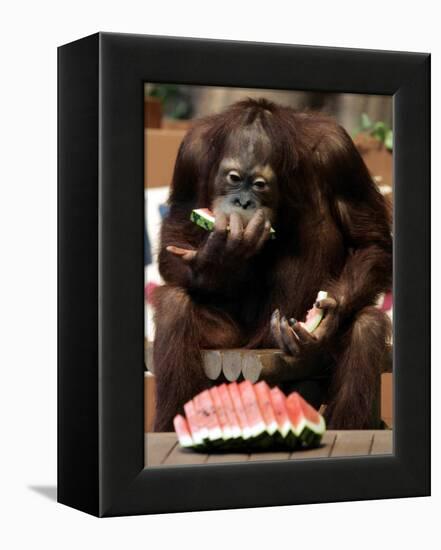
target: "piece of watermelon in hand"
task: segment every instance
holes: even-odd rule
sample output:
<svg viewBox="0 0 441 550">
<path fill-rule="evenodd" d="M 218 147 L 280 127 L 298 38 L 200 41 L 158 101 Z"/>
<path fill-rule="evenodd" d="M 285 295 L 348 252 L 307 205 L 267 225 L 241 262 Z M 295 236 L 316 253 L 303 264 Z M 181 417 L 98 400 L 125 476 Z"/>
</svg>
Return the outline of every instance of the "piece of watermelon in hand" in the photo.
<svg viewBox="0 0 441 550">
<path fill-rule="evenodd" d="M 294 392 L 286 398 L 286 409 L 295 434 L 299 440 L 303 445 L 308 447 L 315 446 L 319 444 L 326 428 L 324 418 L 308 403 L 303 399 L 299 393 Z"/>
<path fill-rule="evenodd" d="M 215 215 L 210 209 L 206 208 L 193 209 L 190 216 L 191 221 L 207 231 L 213 231 L 215 224 Z M 270 238 L 273 239 L 275 238 L 275 231 L 271 226 L 270 231 Z"/>
<path fill-rule="evenodd" d="M 308 311 L 304 322 L 300 321 L 299 324 L 309 332 L 312 333 L 317 329 L 321 322 L 324 316 L 324 310 L 313 305 L 313 307 Z M 326 299 L 328 297 L 328 293 L 325 291 L 319 291 L 316 298 L 316 302 Z"/>
<path fill-rule="evenodd" d="M 211 232 L 214 228 L 215 222 L 215 217 L 212 211 L 207 208 L 196 209 L 192 210 L 190 217 L 191 221 L 192 221 L 204 229 Z"/>
</svg>

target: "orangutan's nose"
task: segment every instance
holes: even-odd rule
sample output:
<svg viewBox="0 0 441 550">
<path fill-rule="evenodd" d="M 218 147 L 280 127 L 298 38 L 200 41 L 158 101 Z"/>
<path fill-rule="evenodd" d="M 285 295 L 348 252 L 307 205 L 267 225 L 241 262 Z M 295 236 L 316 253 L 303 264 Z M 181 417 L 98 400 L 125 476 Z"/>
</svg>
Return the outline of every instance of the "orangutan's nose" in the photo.
<svg viewBox="0 0 441 550">
<path fill-rule="evenodd" d="M 250 200 L 251 199 L 241 197 L 239 198 L 236 197 L 233 201 L 234 206 L 240 207 L 245 210 L 250 207 L 252 208 L 255 206 L 254 201 Z"/>
</svg>

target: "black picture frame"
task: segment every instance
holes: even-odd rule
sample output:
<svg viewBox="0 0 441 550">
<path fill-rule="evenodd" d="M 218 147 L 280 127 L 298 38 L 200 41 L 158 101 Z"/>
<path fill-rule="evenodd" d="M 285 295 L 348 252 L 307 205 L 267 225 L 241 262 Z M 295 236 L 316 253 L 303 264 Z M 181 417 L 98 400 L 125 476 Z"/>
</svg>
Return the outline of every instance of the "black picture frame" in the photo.
<svg viewBox="0 0 441 550">
<path fill-rule="evenodd" d="M 58 49 L 58 420 L 58 501 L 97 516 L 110 516 L 430 495 L 430 58 L 428 54 L 223 41 L 100 33 L 63 46 Z M 394 419 L 394 455 L 379 456 L 144 469 L 143 390 L 144 363 L 143 226 L 144 221 L 143 150 L 143 83 L 152 82 L 394 95 Z"/>
</svg>

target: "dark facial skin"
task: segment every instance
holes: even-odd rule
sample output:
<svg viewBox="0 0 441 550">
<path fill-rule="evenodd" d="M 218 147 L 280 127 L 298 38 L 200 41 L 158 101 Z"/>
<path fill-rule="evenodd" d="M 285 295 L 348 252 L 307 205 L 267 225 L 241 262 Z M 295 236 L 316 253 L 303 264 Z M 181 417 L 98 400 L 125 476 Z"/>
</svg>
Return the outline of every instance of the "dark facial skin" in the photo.
<svg viewBox="0 0 441 550">
<path fill-rule="evenodd" d="M 222 213 L 228 217 L 235 213 L 239 215 L 245 227 L 257 212 L 262 209 L 266 220 L 273 222 L 278 198 L 276 177 L 270 163 L 271 145 L 260 123 L 257 121 L 252 124 L 231 135 L 223 158 L 220 163 L 215 179 L 215 187 L 217 196 L 212 205 L 215 215 Z"/>
</svg>

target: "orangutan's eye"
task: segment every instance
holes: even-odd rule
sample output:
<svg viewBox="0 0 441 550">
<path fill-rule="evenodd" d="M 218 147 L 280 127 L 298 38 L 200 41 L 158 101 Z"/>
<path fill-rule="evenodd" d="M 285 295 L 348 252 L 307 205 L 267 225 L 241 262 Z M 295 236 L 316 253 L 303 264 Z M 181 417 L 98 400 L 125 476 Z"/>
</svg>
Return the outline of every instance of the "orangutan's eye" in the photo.
<svg viewBox="0 0 441 550">
<path fill-rule="evenodd" d="M 240 182 L 242 178 L 238 172 L 234 170 L 233 170 L 228 173 L 228 177 L 231 182 L 236 183 Z"/>
<path fill-rule="evenodd" d="M 261 190 L 265 189 L 266 185 L 267 185 L 266 181 L 262 178 L 258 178 L 254 180 L 253 185 L 257 190 Z"/>
</svg>

